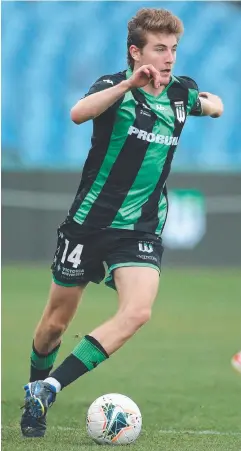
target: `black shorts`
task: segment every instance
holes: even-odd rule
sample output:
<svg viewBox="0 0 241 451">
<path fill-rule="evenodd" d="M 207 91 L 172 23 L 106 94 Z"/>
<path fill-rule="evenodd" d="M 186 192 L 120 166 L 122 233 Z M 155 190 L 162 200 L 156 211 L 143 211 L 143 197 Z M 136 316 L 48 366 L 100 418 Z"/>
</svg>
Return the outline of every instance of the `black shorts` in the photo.
<svg viewBox="0 0 241 451">
<path fill-rule="evenodd" d="M 151 267 L 155 269 L 160 273 L 162 255 L 163 253 L 162 240 L 153 234 L 127 230 L 110 228 L 102 230 L 87 230 L 73 221 L 69 223 L 63 223 L 58 229 L 57 233 L 58 237 L 57 246 L 52 266 L 53 279 L 56 284 L 62 285 L 67 287 L 84 285 L 89 282 L 100 283 L 105 277 L 105 262 L 108 269 L 108 274 L 105 281 L 106 285 L 115 289 L 113 274 L 113 270 L 119 267 L 130 266 L 140 266 Z"/>
</svg>

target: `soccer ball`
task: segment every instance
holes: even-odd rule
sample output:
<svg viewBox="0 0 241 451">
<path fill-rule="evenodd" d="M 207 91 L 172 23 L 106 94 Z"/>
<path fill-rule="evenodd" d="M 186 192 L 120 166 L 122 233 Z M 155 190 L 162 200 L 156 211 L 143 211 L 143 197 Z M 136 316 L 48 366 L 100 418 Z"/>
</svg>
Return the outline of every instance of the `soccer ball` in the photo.
<svg viewBox="0 0 241 451">
<path fill-rule="evenodd" d="M 120 394 L 107 394 L 100 397 L 92 403 L 88 410 L 86 424 L 88 434 L 93 440 L 99 444 L 126 445 L 134 442 L 140 434 L 142 425 L 142 418 L 141 413 L 137 405 L 128 397 Z"/>
</svg>

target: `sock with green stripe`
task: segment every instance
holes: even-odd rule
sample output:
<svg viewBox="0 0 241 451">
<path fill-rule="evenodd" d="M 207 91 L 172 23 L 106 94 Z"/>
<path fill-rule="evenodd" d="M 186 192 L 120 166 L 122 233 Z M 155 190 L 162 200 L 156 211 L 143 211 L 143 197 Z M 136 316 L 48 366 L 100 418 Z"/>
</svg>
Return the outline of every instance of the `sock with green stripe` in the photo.
<svg viewBox="0 0 241 451">
<path fill-rule="evenodd" d="M 108 355 L 99 342 L 94 338 L 92 336 L 86 335 L 79 343 L 72 352 L 64 361 L 59 367 L 50 374 L 51 380 L 56 379 L 60 384 L 62 389 L 67 386 L 73 382 L 81 376 L 94 368 L 104 361 L 109 357 Z"/>
<path fill-rule="evenodd" d="M 30 378 L 30 382 L 33 382 L 37 380 L 42 380 L 46 378 L 49 374 L 53 367 L 54 362 L 57 356 L 60 346 L 60 342 L 50 353 L 46 354 L 42 354 L 37 351 L 35 347 L 33 341 L 31 357 Z"/>
</svg>

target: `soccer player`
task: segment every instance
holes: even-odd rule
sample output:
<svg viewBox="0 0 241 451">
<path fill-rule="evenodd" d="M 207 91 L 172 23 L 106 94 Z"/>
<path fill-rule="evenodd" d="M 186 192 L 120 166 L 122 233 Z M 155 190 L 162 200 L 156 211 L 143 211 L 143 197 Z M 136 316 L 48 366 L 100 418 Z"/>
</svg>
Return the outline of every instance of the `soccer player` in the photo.
<svg viewBox="0 0 241 451">
<path fill-rule="evenodd" d="M 197 85 L 190 77 L 172 75 L 178 43 L 183 31 L 182 21 L 170 12 L 162 9 L 142 9 L 128 22 L 128 69 L 115 74 L 102 76 L 91 87 L 85 98 L 78 101 L 71 111 L 71 118 L 77 125 L 93 119 L 93 132 L 90 151 L 84 166 L 81 180 L 75 199 L 65 220 L 58 229 L 58 243 L 52 266 L 53 279 L 47 304 L 35 333 L 32 347 L 30 381 L 25 387 L 25 404 L 21 422 L 23 436 L 30 437 L 44 436 L 46 428 L 46 413 L 60 391 L 110 357 L 150 319 L 153 303 L 157 294 L 163 249 L 161 235 L 166 221 L 168 206 L 166 182 L 177 145 L 188 115 L 219 117 L 223 111 L 221 98 L 209 93 L 199 93 Z M 75 313 L 84 290 L 89 282 L 100 283 L 105 276 L 104 261 L 109 269 L 105 284 L 117 290 L 119 305 L 115 315 L 84 337 L 58 368 L 51 372 L 63 335 Z"/>
<path fill-rule="evenodd" d="M 232 357 L 231 362 L 232 367 L 241 374 L 241 351 L 238 352 Z"/>
</svg>

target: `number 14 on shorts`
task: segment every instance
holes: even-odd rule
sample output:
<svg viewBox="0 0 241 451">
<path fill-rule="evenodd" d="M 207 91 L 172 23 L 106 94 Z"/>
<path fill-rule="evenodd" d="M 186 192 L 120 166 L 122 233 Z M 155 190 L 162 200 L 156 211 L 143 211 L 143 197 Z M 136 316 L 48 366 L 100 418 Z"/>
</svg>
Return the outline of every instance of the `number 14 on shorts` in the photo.
<svg viewBox="0 0 241 451">
<path fill-rule="evenodd" d="M 72 263 L 73 268 L 76 268 L 80 265 L 81 261 L 81 257 L 80 259 L 83 250 L 83 246 L 82 244 L 78 244 L 68 256 L 67 259 L 68 262 Z M 67 239 L 65 239 L 65 248 L 62 256 L 61 263 L 64 263 L 66 259 L 67 254 L 69 245 L 69 240 Z"/>
</svg>

